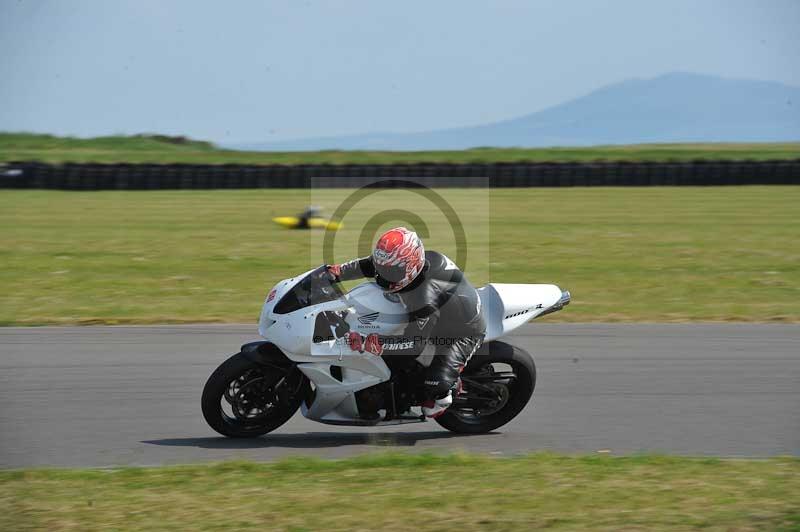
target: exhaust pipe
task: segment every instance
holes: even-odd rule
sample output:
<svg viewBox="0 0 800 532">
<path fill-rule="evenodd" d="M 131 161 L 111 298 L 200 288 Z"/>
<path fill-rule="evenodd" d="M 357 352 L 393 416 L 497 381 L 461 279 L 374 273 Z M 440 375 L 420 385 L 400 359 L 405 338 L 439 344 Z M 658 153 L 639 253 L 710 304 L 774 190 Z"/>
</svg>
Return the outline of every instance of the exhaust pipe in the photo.
<svg viewBox="0 0 800 532">
<path fill-rule="evenodd" d="M 539 317 L 561 310 L 565 306 L 569 305 L 571 300 L 571 295 L 569 291 L 564 290 L 558 302 L 540 314 L 539 313 Z"/>
<path fill-rule="evenodd" d="M 571 300 L 571 296 L 570 292 L 565 290 L 566 291 L 562 291 L 562 295 L 560 300 L 559 303 L 562 308 L 565 306 L 569 305 L 569 304 Z"/>
</svg>

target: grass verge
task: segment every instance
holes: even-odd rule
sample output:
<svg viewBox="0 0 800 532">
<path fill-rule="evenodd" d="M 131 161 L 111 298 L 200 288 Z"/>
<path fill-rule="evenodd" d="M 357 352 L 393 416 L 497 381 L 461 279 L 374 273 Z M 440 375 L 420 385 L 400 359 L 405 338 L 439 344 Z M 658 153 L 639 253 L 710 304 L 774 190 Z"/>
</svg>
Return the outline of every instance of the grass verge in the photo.
<svg viewBox="0 0 800 532">
<path fill-rule="evenodd" d="M 609 160 L 620 161 L 682 161 L 698 159 L 715 160 L 756 160 L 800 158 L 800 143 L 717 143 L 695 144 L 655 144 L 560 148 L 478 148 L 465 150 L 400 152 L 380 151 L 255 152 L 220 149 L 210 143 L 183 138 L 154 135 L 102 137 L 85 139 L 21 133 L 0 133 L 0 162 L 33 160 L 51 163 L 163 163 L 218 164 L 368 164 L 413 163 L 472 163 L 557 161 L 572 162 Z"/>
<path fill-rule="evenodd" d="M 440 191 L 463 220 L 469 246 L 468 276 L 477 285 L 487 282 L 554 283 L 573 292 L 573 305 L 544 319 L 559 321 L 800 321 L 800 187 L 766 187 L 522 189 Z M 295 213 L 311 202 L 320 202 L 331 213 L 351 191 L 340 190 L 305 191 L 299 190 L 245 190 L 237 191 L 70 192 L 52 191 L 1 191 L 0 200 L 0 325 L 216 322 L 255 322 L 266 291 L 277 281 L 320 264 L 319 232 L 290 231 L 271 222 L 273 216 Z M 451 230 L 435 206 L 406 191 L 381 191 L 345 217 L 345 227 L 336 234 L 334 256 L 338 261 L 366 254 L 377 230 L 396 224 L 397 219 L 365 230 L 374 209 L 408 209 L 428 225 L 426 246 L 456 257 Z"/>
<path fill-rule="evenodd" d="M 0 472 L 0 530 L 219 530 L 223 529 L 316 530 L 538 530 L 796 530 L 800 523 L 800 460 L 788 458 L 761 460 L 731 460 L 654 457 L 562 456 L 547 454 L 492 459 L 478 456 L 385 454 L 335 461 L 296 458 L 268 464 L 237 462 L 208 465 L 107 470 L 39 470 Z"/>
</svg>

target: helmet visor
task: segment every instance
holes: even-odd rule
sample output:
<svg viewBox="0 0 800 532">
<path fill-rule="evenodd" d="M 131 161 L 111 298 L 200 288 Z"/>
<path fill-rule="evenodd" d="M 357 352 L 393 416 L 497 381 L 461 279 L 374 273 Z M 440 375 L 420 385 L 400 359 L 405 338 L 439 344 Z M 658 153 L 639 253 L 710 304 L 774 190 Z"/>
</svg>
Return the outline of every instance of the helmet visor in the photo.
<svg viewBox="0 0 800 532">
<path fill-rule="evenodd" d="M 394 265 L 384 265 L 376 264 L 375 266 L 377 275 L 391 283 L 400 283 L 407 275 L 405 263 L 401 263 Z"/>
</svg>

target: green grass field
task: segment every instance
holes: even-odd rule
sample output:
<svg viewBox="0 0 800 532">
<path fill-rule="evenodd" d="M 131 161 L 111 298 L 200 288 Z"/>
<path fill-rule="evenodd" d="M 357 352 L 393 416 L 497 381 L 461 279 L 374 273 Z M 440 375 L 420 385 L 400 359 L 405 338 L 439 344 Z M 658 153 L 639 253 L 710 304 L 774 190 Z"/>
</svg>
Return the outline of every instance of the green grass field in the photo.
<svg viewBox="0 0 800 532">
<path fill-rule="evenodd" d="M 439 191 L 464 219 L 469 247 L 468 275 L 476 285 L 487 282 L 554 283 L 573 292 L 573 305 L 544 319 L 550 321 L 800 321 L 800 187 L 767 187 L 510 189 Z M 0 191 L 0 325 L 124 323 L 255 322 L 266 291 L 277 281 L 323 262 L 316 243 L 322 233 L 285 230 L 270 221 L 273 216 L 293 213 L 310 203 L 321 203 L 330 213 L 350 192 L 341 190 L 303 191 L 291 190 L 96 192 Z M 428 246 L 456 257 L 451 231 L 428 201 L 403 191 L 384 191 L 345 217 L 345 228 L 336 234 L 335 258 L 340 261 L 367 251 L 376 227 L 361 235 L 373 208 L 403 208 L 418 214 L 429 224 Z"/>
<path fill-rule="evenodd" d="M 454 151 L 387 152 L 373 151 L 265 152 L 250 152 L 218 149 L 210 143 L 162 136 L 108 137 L 86 139 L 17 133 L 0 133 L 0 162 L 33 160 L 52 163 L 75 162 L 113 163 L 117 162 L 138 163 L 245 164 L 377 164 L 431 162 L 440 163 L 471 163 L 541 161 L 681 161 L 697 159 L 754 160 L 800 158 L 800 143 L 710 144 L 665 144 L 571 148 L 482 148 Z"/>
<path fill-rule="evenodd" d="M 43 470 L 0 472 L 0 530 L 230 530 L 253 529 L 302 531 L 307 530 L 541 530 L 707 530 L 711 531 L 796 530 L 800 524 L 800 459 L 732 460 L 650 457 L 615 458 L 606 456 L 568 457 L 546 454 L 494 459 L 471 456 L 444 456 L 387 454 L 335 461 L 296 458 L 271 464 L 231 463 L 215 465 L 109 470 Z"/>
</svg>

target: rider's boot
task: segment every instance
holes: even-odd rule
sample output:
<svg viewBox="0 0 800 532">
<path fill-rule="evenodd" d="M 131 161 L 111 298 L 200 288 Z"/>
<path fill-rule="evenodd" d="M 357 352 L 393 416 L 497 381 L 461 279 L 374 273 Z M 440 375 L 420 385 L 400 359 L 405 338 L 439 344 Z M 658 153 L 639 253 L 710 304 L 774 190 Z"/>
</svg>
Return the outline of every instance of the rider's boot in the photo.
<svg viewBox="0 0 800 532">
<path fill-rule="evenodd" d="M 453 402 L 452 396 L 452 392 L 448 392 L 447 396 L 433 400 L 428 400 L 422 403 L 422 411 L 425 416 L 429 418 L 434 419 L 442 415 Z"/>
</svg>

